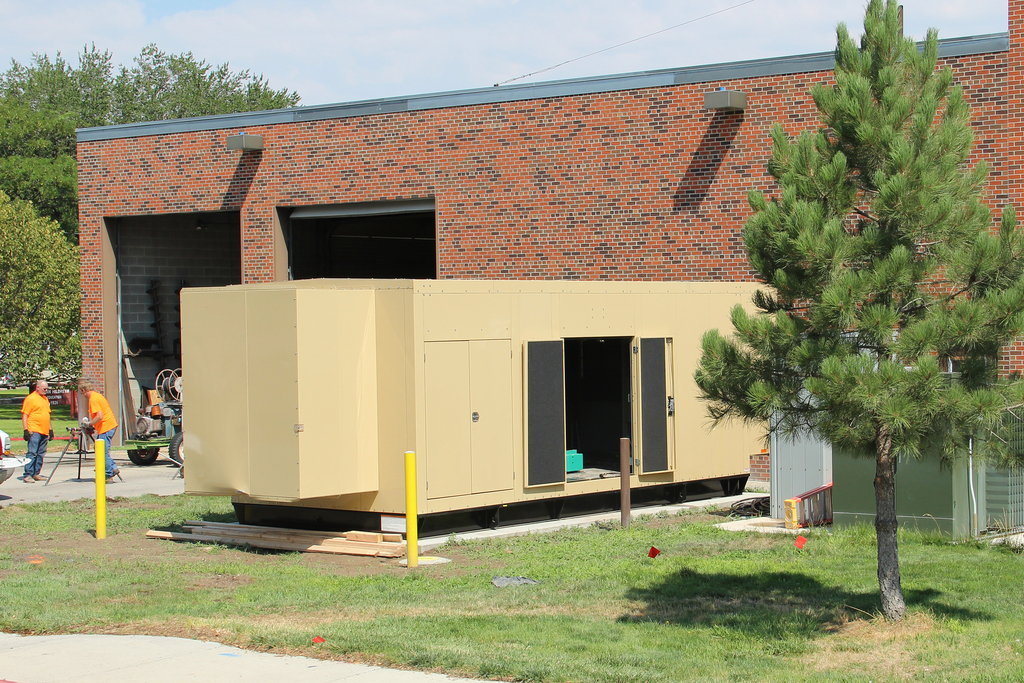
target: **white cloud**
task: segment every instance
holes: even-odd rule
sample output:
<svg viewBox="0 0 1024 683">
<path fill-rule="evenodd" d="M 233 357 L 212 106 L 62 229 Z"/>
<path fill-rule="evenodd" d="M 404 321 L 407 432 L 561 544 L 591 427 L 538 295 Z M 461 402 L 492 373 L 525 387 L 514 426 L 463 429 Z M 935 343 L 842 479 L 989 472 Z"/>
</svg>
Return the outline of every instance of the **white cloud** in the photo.
<svg viewBox="0 0 1024 683">
<path fill-rule="evenodd" d="M 25 64 L 33 54 L 45 54 L 52 57 L 58 52 L 73 60 L 86 44 L 95 43 L 98 48 L 118 53 L 131 54 L 138 42 L 134 35 L 145 30 L 146 22 L 141 2 L 134 0 L 101 0 L 91 3 L 65 1 L 36 3 L 0 0 L 0 14 L 3 18 L 0 28 L 0 58 L 7 64 L 13 58 Z"/>
<path fill-rule="evenodd" d="M 0 32 L 0 58 L 26 60 L 32 52 L 76 54 L 86 42 L 114 51 L 115 61 L 127 62 L 149 41 L 173 52 L 191 50 L 197 57 L 266 75 L 273 86 L 299 90 L 306 105 L 486 86 L 568 60 L 737 4 L 740 0 L 706 0 L 702 2 L 674 2 L 670 0 L 547 0 L 389 0 L 378 2 L 343 0 L 276 1 L 266 0 L 237 1 L 210 8 L 169 13 L 163 4 L 159 13 L 134 0 L 112 0 L 86 5 L 68 0 L 33 4 L 0 1 L 0 14 L 6 17 Z M 769 57 L 831 50 L 836 23 L 845 20 L 856 33 L 862 17 L 864 0 L 756 0 L 750 4 L 650 38 L 561 67 L 529 80 L 549 80 Z M 941 38 L 1006 31 L 1007 0 L 904 0 L 907 35 L 922 36 L 929 25 L 939 27 Z M 208 8 L 217 3 L 206 1 L 197 5 Z"/>
</svg>

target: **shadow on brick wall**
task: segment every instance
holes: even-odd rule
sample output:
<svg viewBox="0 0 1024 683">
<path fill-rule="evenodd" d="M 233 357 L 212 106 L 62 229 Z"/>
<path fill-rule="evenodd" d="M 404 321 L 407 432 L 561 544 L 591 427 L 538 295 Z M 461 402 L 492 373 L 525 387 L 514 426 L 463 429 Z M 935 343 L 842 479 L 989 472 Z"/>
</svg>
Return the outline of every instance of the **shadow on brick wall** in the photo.
<svg viewBox="0 0 1024 683">
<path fill-rule="evenodd" d="M 696 209 L 702 204 L 715 180 L 720 166 L 729 152 L 743 121 L 743 112 L 716 112 L 700 142 L 692 154 L 686 171 L 673 196 L 673 211 L 678 212 Z"/>
<path fill-rule="evenodd" d="M 262 151 L 255 151 L 251 152 L 243 152 L 240 158 L 233 175 L 229 183 L 227 191 L 222 201 L 221 210 L 238 210 L 246 198 L 253 181 L 258 171 L 262 158 Z"/>
</svg>

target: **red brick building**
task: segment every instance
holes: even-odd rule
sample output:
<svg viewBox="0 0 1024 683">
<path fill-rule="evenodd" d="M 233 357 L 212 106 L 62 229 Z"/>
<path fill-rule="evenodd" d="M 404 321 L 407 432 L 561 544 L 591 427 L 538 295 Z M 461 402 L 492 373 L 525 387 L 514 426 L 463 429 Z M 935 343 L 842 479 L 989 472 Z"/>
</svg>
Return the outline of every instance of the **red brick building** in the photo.
<svg viewBox="0 0 1024 683">
<path fill-rule="evenodd" d="M 128 370 L 144 381 L 178 362 L 176 295 L 178 288 L 314 277 L 415 277 L 499 279 L 743 280 L 751 279 L 739 232 L 749 212 L 745 196 L 751 188 L 771 191 L 769 129 L 777 121 L 793 134 L 818 125 L 809 86 L 831 81 L 832 54 L 820 54 L 294 109 L 85 129 L 78 131 L 84 369 L 114 399 L 121 382 L 123 347 L 139 353 Z M 987 200 L 996 212 L 1008 201 L 1019 205 L 1024 171 L 1024 0 L 1009 0 L 1009 33 L 941 41 L 941 62 L 951 66 L 973 109 L 976 158 L 990 164 Z M 725 88 L 747 94 L 747 107 L 740 112 L 705 109 L 704 93 Z M 261 151 L 229 150 L 226 138 L 242 133 L 263 137 Z"/>
</svg>

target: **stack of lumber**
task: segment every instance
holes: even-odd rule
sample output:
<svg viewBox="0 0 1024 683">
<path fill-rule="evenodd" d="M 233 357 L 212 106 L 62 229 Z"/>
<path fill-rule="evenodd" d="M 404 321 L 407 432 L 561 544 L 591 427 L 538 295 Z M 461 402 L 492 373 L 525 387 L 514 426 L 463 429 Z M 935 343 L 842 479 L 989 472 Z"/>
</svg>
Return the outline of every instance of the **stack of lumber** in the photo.
<svg viewBox="0 0 1024 683">
<path fill-rule="evenodd" d="M 181 541 L 214 542 L 230 545 L 248 546 L 278 550 L 386 557 L 402 557 L 405 553 L 405 545 L 400 534 L 388 534 L 353 531 L 338 535 L 305 530 L 287 529 L 231 523 L 221 523 L 201 521 L 187 521 L 183 527 L 185 533 L 150 530 L 146 533 L 147 538 Z"/>
</svg>

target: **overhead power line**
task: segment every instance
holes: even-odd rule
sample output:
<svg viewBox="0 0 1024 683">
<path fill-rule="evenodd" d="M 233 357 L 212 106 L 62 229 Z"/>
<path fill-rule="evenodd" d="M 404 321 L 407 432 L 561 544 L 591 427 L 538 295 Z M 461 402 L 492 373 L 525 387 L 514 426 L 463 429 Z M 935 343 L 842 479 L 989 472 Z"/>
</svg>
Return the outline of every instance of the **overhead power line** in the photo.
<svg viewBox="0 0 1024 683">
<path fill-rule="evenodd" d="M 544 73 L 568 64 L 588 58 L 660 34 L 740 7 L 754 2 L 757 0 L 745 0 L 745 1 L 675 25 L 660 30 L 637 38 L 575 58 L 567 60 L 549 67 L 494 84 L 496 87 Z"/>
</svg>

